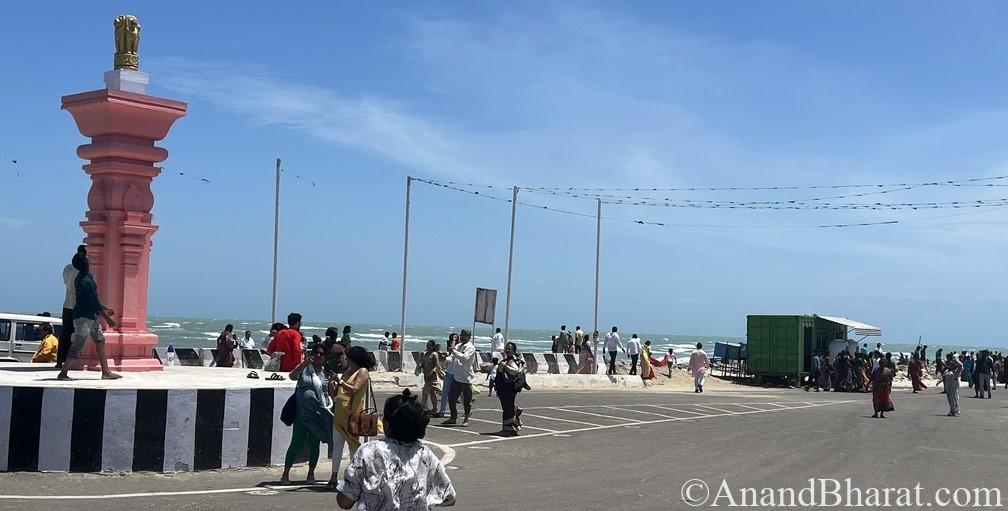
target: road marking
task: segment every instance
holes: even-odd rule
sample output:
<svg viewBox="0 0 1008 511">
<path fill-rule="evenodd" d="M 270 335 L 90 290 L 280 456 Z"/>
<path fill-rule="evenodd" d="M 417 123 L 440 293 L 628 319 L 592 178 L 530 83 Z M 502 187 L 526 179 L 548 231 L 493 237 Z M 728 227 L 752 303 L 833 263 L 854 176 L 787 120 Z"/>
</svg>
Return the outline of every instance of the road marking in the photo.
<svg viewBox="0 0 1008 511">
<path fill-rule="evenodd" d="M 0 494 L 0 500 L 97 500 L 114 499 L 204 495 L 251 492 L 277 491 L 287 491 L 305 488 L 321 487 L 321 485 L 287 485 L 283 486 L 261 485 L 262 486 L 239 488 L 162 492 L 152 492 L 98 495 L 59 495 L 55 496 L 37 495 L 6 495 Z M 447 469 L 455 469 L 448 466 L 456 458 L 456 451 L 453 447 L 429 441 L 423 439 L 423 443 L 441 450 L 443 454 L 440 458 L 441 464 Z"/>
<path fill-rule="evenodd" d="M 644 405 L 656 408 L 662 410 L 670 411 L 674 411 L 693 414 L 699 416 L 707 416 L 708 414 L 703 413 L 690 410 L 675 408 L 669 408 L 665 406 L 651 405 Z"/>
<path fill-rule="evenodd" d="M 545 428 L 537 427 L 522 425 L 522 429 L 532 429 L 550 432 L 553 433 L 558 433 L 561 431 Z M 483 419 L 478 419 L 473 417 L 469 417 L 471 421 L 475 421 L 494 424 L 500 425 L 501 423 L 498 421 L 487 420 Z"/>
<path fill-rule="evenodd" d="M 737 412 L 735 412 L 711 406 L 698 404 L 694 406 L 696 406 L 699 408 L 704 408 L 712 410 L 719 412 L 730 414 L 733 414 Z"/>
<path fill-rule="evenodd" d="M 654 412 L 649 412 L 635 409 L 631 408 L 621 408 L 614 406 L 605 405 L 605 407 L 617 410 L 626 411 L 642 414 L 657 416 L 667 418 L 675 418 L 674 416 L 662 414 Z"/>
<path fill-rule="evenodd" d="M 790 408 L 786 405 L 781 403 L 771 402 L 767 402 L 766 405 L 777 407 L 779 409 L 785 409 Z"/>
<path fill-rule="evenodd" d="M 587 422 L 569 419 L 559 418 L 540 415 L 528 413 L 523 411 L 523 416 L 529 417 L 533 417 L 550 420 L 556 421 L 567 422 L 584 425 L 593 426 L 599 426 L 598 424 Z"/>
<path fill-rule="evenodd" d="M 767 409 L 763 409 L 747 405 L 741 404 L 737 404 L 734 406 L 737 406 L 750 409 L 753 410 L 765 411 Z"/>
<path fill-rule="evenodd" d="M 697 419 L 736 415 L 745 415 L 761 413 L 770 413 L 808 408 L 811 408 L 854 402 L 853 400 L 819 404 L 812 404 L 805 406 L 797 406 L 790 408 L 782 408 L 757 411 L 757 410 L 733 412 L 706 415 L 695 417 L 684 417 L 678 418 L 658 419 L 650 421 L 640 421 L 630 424 L 625 423 L 582 428 L 565 431 L 565 433 L 575 433 L 618 428 L 622 428 L 632 424 L 633 426 L 685 421 L 689 421 Z M 549 433 L 541 433 L 539 434 L 523 435 L 515 437 L 499 437 L 450 445 L 450 447 L 467 447 L 473 445 L 478 445 L 487 443 L 553 436 Z"/>
<path fill-rule="evenodd" d="M 439 430 L 449 430 L 454 431 L 460 433 L 464 433 L 474 435 L 480 435 L 480 433 L 461 426 L 442 426 L 433 426 Z"/>
<path fill-rule="evenodd" d="M 437 443 L 424 439 L 423 442 L 428 445 L 433 446 L 442 451 L 443 454 L 440 458 L 442 465 L 446 466 L 454 460 L 456 456 L 456 451 L 452 447 L 445 445 Z"/>
<path fill-rule="evenodd" d="M 557 410 L 572 413 L 576 413 L 605 418 L 622 421 L 631 421 L 631 423 L 641 422 L 634 419 L 628 419 L 625 417 L 619 417 L 615 416 L 582 411 L 580 410 L 566 409 L 560 408 Z"/>
<path fill-rule="evenodd" d="M 0 500 L 93 500 L 116 499 L 148 497 L 157 497 L 238 493 L 267 490 L 286 491 L 304 488 L 316 487 L 323 487 L 320 485 L 261 486 L 242 488 L 164 492 L 153 492 L 98 495 L 47 496 L 43 495 L 0 495 Z"/>
</svg>

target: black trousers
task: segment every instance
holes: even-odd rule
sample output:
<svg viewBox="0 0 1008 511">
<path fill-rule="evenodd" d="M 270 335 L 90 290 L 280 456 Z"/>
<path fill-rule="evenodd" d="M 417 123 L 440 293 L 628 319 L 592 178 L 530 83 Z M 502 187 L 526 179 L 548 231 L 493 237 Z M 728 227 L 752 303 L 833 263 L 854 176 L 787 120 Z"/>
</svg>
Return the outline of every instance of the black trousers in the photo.
<svg viewBox="0 0 1008 511">
<path fill-rule="evenodd" d="M 512 390 L 506 390 L 502 391 L 498 388 L 498 397 L 500 401 L 502 412 L 502 431 L 517 431 L 515 420 L 517 412 L 516 401 L 517 393 Z"/>
<path fill-rule="evenodd" d="M 60 365 L 66 361 L 67 355 L 72 343 L 72 334 L 74 333 L 73 318 L 73 310 L 64 308 L 62 311 L 62 330 L 58 338 L 57 364 Z"/>
<path fill-rule="evenodd" d="M 639 355 L 640 354 L 632 354 L 634 355 L 630 355 L 631 360 L 631 364 L 630 368 L 629 375 L 636 375 L 637 373 L 637 366 Z"/>
<path fill-rule="evenodd" d="M 615 367 L 617 352 L 615 351 L 609 351 L 610 359 L 609 366 L 606 374 L 616 374 L 616 365 Z"/>
<path fill-rule="evenodd" d="M 471 412 L 472 392 L 472 385 L 468 382 L 454 381 L 451 387 L 449 398 L 450 419 L 457 419 L 457 403 L 460 396 L 463 398 L 463 406 L 465 418 L 469 416 Z"/>
</svg>

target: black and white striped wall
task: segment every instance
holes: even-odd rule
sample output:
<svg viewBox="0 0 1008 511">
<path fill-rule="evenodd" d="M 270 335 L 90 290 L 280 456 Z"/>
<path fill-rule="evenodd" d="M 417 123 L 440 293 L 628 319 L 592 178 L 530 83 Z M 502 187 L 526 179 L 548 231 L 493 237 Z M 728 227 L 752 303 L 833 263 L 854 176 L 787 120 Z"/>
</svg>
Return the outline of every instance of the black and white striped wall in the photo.
<svg viewBox="0 0 1008 511">
<path fill-rule="evenodd" d="M 577 374 L 578 355 L 562 353 L 521 353 L 526 363 L 526 371 L 531 374 Z M 420 363 L 423 352 L 407 352 L 401 355 L 395 352 L 376 351 L 374 352 L 379 371 L 398 371 L 401 367 L 403 372 L 412 373 Z M 478 352 L 479 360 L 474 360 L 474 365 L 478 370 L 480 365 L 490 363 L 493 354 L 487 352 Z M 605 374 L 605 364 L 600 360 L 598 374 Z"/>
<path fill-rule="evenodd" d="M 131 390 L 12 386 L 0 388 L 0 471 L 61 471 L 66 472 L 135 471 L 173 472 L 228 468 L 282 465 L 292 431 L 279 420 L 280 412 L 294 388 Z"/>
<path fill-rule="evenodd" d="M 562 353 L 522 353 L 528 372 L 534 374 L 577 374 L 578 355 Z M 386 351 L 373 351 L 378 371 L 394 372 L 399 371 L 411 373 L 420 365 L 423 352 L 414 351 L 402 353 Z M 210 366 L 216 354 L 216 349 L 204 348 L 196 349 L 180 347 L 177 351 L 179 365 L 196 366 Z M 259 350 L 241 350 L 235 349 L 236 360 L 242 360 L 240 366 L 249 369 L 262 369 L 264 360 Z M 478 352 L 479 358 L 473 362 L 478 372 L 480 364 L 488 364 L 491 360 L 492 354 L 488 352 Z M 162 348 L 155 348 L 154 354 L 163 364 L 166 356 Z M 600 369 L 597 374 L 605 374 L 605 364 L 600 361 Z"/>
</svg>

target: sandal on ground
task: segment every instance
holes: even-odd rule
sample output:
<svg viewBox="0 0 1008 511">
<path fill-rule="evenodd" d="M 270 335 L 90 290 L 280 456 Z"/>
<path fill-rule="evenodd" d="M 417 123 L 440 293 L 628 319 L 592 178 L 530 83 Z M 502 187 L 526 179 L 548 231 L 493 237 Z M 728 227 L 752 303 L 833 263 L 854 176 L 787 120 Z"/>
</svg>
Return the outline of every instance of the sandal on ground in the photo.
<svg viewBox="0 0 1008 511">
<path fill-rule="evenodd" d="M 248 373 L 247 378 L 252 379 L 259 379 L 259 376 L 256 371 L 250 371 L 252 372 Z"/>
<path fill-rule="evenodd" d="M 274 381 L 281 381 L 285 379 L 277 373 L 273 373 L 272 375 L 264 379 Z"/>
</svg>

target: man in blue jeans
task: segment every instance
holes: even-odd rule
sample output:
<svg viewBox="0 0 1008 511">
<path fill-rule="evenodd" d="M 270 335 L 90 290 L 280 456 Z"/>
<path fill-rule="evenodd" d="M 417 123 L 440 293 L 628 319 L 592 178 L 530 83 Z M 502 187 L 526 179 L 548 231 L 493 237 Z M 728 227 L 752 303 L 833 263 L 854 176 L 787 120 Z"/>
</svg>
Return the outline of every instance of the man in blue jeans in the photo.
<svg viewBox="0 0 1008 511">
<path fill-rule="evenodd" d="M 464 414 L 461 427 L 468 427 L 471 412 L 472 394 L 472 384 L 475 377 L 473 362 L 476 353 L 475 348 L 471 342 L 471 333 L 463 329 L 460 334 L 459 343 L 449 350 L 448 361 L 450 365 L 454 365 L 453 377 L 454 381 L 450 392 L 448 404 L 451 413 L 449 419 L 443 422 L 442 425 L 456 425 L 458 416 L 457 403 L 460 397 L 463 399 Z"/>
<path fill-rule="evenodd" d="M 445 375 L 442 387 L 442 392 L 439 411 L 434 417 L 443 418 L 448 405 L 448 401 L 454 381 L 454 369 L 453 364 L 445 362 Z M 457 337 L 454 333 L 449 336 L 447 346 L 449 354 L 454 349 Z"/>
</svg>

